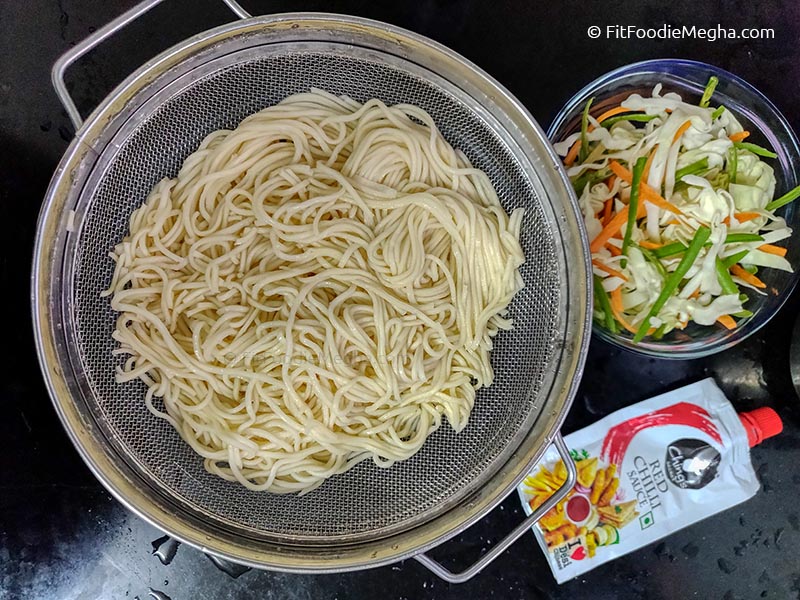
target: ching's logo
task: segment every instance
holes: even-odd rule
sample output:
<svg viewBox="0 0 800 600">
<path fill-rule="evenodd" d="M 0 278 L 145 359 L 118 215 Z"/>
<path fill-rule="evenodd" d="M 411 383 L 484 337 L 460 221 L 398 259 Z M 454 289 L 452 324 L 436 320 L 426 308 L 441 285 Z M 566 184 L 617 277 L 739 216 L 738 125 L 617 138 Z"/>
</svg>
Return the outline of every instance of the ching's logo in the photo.
<svg viewBox="0 0 800 600">
<path fill-rule="evenodd" d="M 702 440 L 694 439 L 680 439 L 668 445 L 665 463 L 665 471 L 670 481 L 681 489 L 699 489 L 711 482 L 717 475 L 717 471 L 720 460 L 720 453 L 712 446 Z"/>
</svg>

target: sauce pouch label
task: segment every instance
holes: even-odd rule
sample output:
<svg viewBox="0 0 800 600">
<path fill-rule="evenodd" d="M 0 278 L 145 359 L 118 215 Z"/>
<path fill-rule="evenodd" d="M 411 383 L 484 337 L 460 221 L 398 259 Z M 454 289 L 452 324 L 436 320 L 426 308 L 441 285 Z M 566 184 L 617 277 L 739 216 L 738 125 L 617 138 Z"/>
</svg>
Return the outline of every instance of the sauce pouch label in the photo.
<svg viewBox="0 0 800 600">
<path fill-rule="evenodd" d="M 577 482 L 567 496 L 537 522 L 533 530 L 557 580 L 561 583 L 713 514 L 747 500 L 757 492 L 759 484 L 751 463 L 747 433 L 736 412 L 711 378 L 619 410 L 590 426 L 564 437 L 577 468 Z M 568 476 L 556 451 L 551 447 L 517 489 L 523 508 L 528 516 L 555 491 Z"/>
</svg>

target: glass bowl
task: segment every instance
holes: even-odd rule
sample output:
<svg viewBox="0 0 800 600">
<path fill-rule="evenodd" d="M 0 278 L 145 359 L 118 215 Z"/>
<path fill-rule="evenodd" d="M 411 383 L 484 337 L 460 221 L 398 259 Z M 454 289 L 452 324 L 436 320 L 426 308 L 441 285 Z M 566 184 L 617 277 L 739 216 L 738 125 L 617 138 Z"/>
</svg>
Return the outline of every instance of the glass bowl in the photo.
<svg viewBox="0 0 800 600">
<path fill-rule="evenodd" d="M 588 99 L 593 97 L 592 114 L 596 115 L 618 104 L 633 92 L 649 97 L 657 82 L 663 85 L 662 93 L 677 92 L 686 101 L 698 103 L 710 76 L 715 75 L 720 81 L 711 99 L 712 106 L 725 105 L 751 134 L 748 140 L 772 150 L 779 156 L 775 159 L 764 159 L 775 169 L 776 185 L 776 198 L 798 185 L 800 173 L 800 146 L 797 138 L 783 115 L 762 93 L 734 74 L 702 62 L 672 59 L 642 61 L 622 67 L 597 79 L 582 89 L 564 106 L 548 129 L 548 136 L 552 142 L 560 141 L 580 128 L 581 113 Z M 674 330 L 660 340 L 645 340 L 635 345 L 629 332 L 614 334 L 595 323 L 593 329 L 597 336 L 615 345 L 644 354 L 664 358 L 688 359 L 709 355 L 731 347 L 756 332 L 770 320 L 787 299 L 798 280 L 797 268 L 800 263 L 800 243 L 794 240 L 800 227 L 800 209 L 799 200 L 776 211 L 796 233 L 789 241 L 787 259 L 796 271 L 792 273 L 766 268 L 759 270 L 759 276 L 767 285 L 765 297 L 743 288 L 749 299 L 744 308 L 753 312 L 753 316 L 740 320 L 736 330 L 727 330 L 720 325 L 702 326 L 691 323 L 683 330 Z"/>
</svg>

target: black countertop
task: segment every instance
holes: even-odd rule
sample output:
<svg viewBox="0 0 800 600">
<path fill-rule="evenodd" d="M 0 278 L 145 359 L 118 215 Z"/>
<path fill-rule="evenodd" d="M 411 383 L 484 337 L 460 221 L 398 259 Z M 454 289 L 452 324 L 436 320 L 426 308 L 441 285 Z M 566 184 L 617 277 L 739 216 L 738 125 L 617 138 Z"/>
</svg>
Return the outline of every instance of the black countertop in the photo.
<svg viewBox="0 0 800 600">
<path fill-rule="evenodd" d="M 37 215 L 48 181 L 72 135 L 72 129 L 50 86 L 49 68 L 58 55 L 133 4 L 132 0 L 30 0 L 0 3 L 0 222 L 3 228 L 2 287 L 7 300 L 0 423 L 0 598 L 147 598 L 152 589 L 176 600 L 187 598 L 524 598 L 800 598 L 800 502 L 800 405 L 792 389 L 788 363 L 791 329 L 800 305 L 798 292 L 768 326 L 748 341 L 720 355 L 693 361 L 665 362 L 627 354 L 593 339 L 583 383 L 564 427 L 568 433 L 618 408 L 706 376 L 713 376 L 741 411 L 766 404 L 780 411 L 786 430 L 751 452 L 763 488 L 754 499 L 558 587 L 530 533 L 471 582 L 455 587 L 440 581 L 413 560 L 390 567 L 340 575 L 309 576 L 249 571 L 235 578 L 216 568 L 200 551 L 182 545 L 168 566 L 152 554 L 162 533 L 124 510 L 94 479 L 63 432 L 41 380 L 33 345 L 28 294 L 30 261 Z M 629 62 L 656 57 L 687 57 L 714 63 L 745 78 L 772 99 L 796 127 L 800 120 L 797 91 L 800 80 L 800 4 L 786 0 L 725 2 L 616 0 L 602 3 L 511 1 L 277 1 L 243 3 L 254 13 L 319 9 L 385 20 L 436 39 L 466 56 L 504 83 L 545 126 L 574 91 L 604 72 Z M 231 18 L 216 0 L 170 0 L 77 64 L 67 79 L 85 114 L 127 74 L 160 50 Z M 586 33 L 588 26 L 629 25 L 655 27 L 670 25 L 774 28 L 774 40 L 592 40 Z M 514 496 L 482 522 L 433 553 L 453 567 L 476 557 L 522 518 L 518 500 Z"/>
</svg>

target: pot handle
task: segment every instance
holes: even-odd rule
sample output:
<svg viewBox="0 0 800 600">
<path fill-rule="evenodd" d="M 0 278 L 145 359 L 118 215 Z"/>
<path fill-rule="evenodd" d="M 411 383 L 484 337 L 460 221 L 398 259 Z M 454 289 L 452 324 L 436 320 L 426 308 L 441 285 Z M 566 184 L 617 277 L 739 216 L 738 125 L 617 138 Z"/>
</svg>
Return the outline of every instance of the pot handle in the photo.
<svg viewBox="0 0 800 600">
<path fill-rule="evenodd" d="M 526 532 L 554 506 L 563 499 L 576 483 L 577 477 L 577 470 L 562 436 L 557 433 L 552 442 L 564 463 L 567 471 L 567 477 L 563 484 L 546 501 L 504 538 L 496 544 L 493 548 L 467 569 L 458 573 L 453 573 L 440 563 L 424 553 L 419 554 L 413 557 L 433 573 L 445 581 L 452 583 L 463 583 L 470 579 L 492 562 Z"/>
<path fill-rule="evenodd" d="M 83 123 L 83 120 L 65 85 L 64 76 L 67 69 L 79 58 L 113 35 L 124 27 L 162 2 L 164 0 L 144 0 L 96 31 L 70 49 L 58 58 L 51 71 L 52 84 L 77 133 Z M 240 6 L 236 0 L 221 0 L 238 17 L 243 20 L 252 16 Z"/>
</svg>

